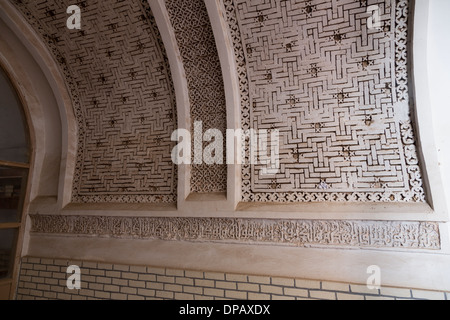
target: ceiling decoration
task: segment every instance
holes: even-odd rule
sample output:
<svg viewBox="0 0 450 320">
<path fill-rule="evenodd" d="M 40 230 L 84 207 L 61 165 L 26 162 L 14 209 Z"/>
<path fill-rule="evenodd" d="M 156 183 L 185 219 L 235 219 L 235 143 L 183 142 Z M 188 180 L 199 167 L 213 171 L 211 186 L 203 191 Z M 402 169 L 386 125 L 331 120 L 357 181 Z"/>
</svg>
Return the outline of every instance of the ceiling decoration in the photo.
<svg viewBox="0 0 450 320">
<path fill-rule="evenodd" d="M 197 141 L 193 139 L 200 137 L 194 135 L 194 123 L 202 121 L 202 136 L 209 129 L 217 129 L 221 131 L 224 137 L 227 128 L 225 92 L 220 62 L 210 21 L 204 0 L 166 0 L 166 5 L 176 38 L 186 75 L 189 93 L 192 134 L 193 142 L 203 146 L 203 151 L 210 142 Z M 193 162 L 191 166 L 191 192 L 197 193 L 220 192 L 227 192 L 227 166 L 219 164 L 196 164 L 196 160 L 203 163 L 203 159 L 192 158 Z M 223 163 L 226 163 L 226 154 L 224 153 Z M 224 138 L 223 151 L 225 149 L 226 143 Z"/>
<path fill-rule="evenodd" d="M 242 165 L 242 202 L 426 202 L 409 110 L 407 49 L 409 0 L 270 0 L 223 0 L 224 7 L 234 47 L 240 84 L 242 129 L 280 130 L 280 168 L 277 174 L 264 174 L 265 164 Z M 78 150 L 73 190 L 73 202 L 151 202 L 167 203 L 176 201 L 176 167 L 171 160 L 171 151 L 175 144 L 169 137 L 176 128 L 176 109 L 173 85 L 163 45 L 147 1 L 81 1 L 82 30 L 66 29 L 68 0 L 39 2 L 27 0 L 11 0 L 45 41 L 59 63 L 71 93 L 79 130 Z M 187 79 L 192 123 L 202 121 L 203 131 L 212 128 L 226 131 L 226 109 L 223 79 L 214 37 L 204 0 L 166 0 L 166 6 L 176 37 Z M 191 192 L 224 192 L 227 188 L 227 165 L 194 165 L 191 172 Z"/>
<path fill-rule="evenodd" d="M 245 150 L 247 163 L 242 168 L 242 201 L 247 202 L 314 202 L 318 201 L 345 202 L 424 202 L 425 198 L 409 111 L 407 64 L 408 0 L 376 0 L 370 1 L 348 0 L 329 1 L 317 0 L 270 0 L 224 0 L 225 10 L 233 41 L 240 82 L 242 118 L 241 123 L 243 129 L 278 129 L 280 133 L 280 171 L 276 174 L 263 174 L 263 164 L 248 165 L 249 149 Z M 379 15 L 379 22 L 375 20 L 374 7 Z"/>
<path fill-rule="evenodd" d="M 32 233 L 58 234 L 82 236 L 89 236 L 137 239 L 156 239 L 170 241 L 210 241 L 224 243 L 238 243 L 258 245 L 272 245 L 308 247 L 372 248 L 418 250 L 439 250 L 441 246 L 439 230 L 439 224 L 430 222 L 374 221 L 295 220 L 275 220 L 253 219 L 219 218 L 174 218 L 142 217 L 70 216 L 38 215 L 32 215 Z"/>
<path fill-rule="evenodd" d="M 72 98 L 79 131 L 78 150 L 73 189 L 73 202 L 116 202 L 171 203 L 176 202 L 177 170 L 171 159 L 171 151 L 175 144 L 169 139 L 176 128 L 176 109 L 174 91 L 168 62 L 160 36 L 147 1 L 112 1 L 88 0 L 78 3 L 82 13 L 81 30 L 70 30 L 65 26 L 69 16 L 66 11 L 73 1 L 44 1 L 16 0 L 12 1 L 47 44 L 57 60 L 66 79 Z"/>
</svg>

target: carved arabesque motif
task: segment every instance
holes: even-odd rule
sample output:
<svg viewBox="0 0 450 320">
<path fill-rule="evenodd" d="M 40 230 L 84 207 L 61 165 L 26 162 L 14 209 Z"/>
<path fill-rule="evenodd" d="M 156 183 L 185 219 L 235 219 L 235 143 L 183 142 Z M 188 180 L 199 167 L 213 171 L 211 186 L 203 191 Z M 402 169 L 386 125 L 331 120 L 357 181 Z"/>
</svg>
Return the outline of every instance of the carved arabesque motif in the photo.
<svg viewBox="0 0 450 320">
<path fill-rule="evenodd" d="M 222 72 L 213 32 L 204 0 L 166 0 L 166 6 L 172 24 L 184 67 L 189 93 L 192 134 L 192 142 L 202 145 L 204 150 L 209 143 L 202 141 L 194 141 L 198 136 L 194 135 L 194 123 L 201 121 L 202 125 L 201 139 L 203 137 L 203 133 L 210 129 L 220 130 L 224 138 L 223 150 L 226 150 L 225 134 L 227 126 L 226 121 L 226 104 Z M 226 156 L 224 152 L 223 164 L 197 164 L 193 154 L 191 169 L 191 178 L 190 185 L 192 193 L 226 192 L 227 188 L 227 167 L 225 163 Z M 201 157 L 200 162 L 204 162 Z"/>
</svg>

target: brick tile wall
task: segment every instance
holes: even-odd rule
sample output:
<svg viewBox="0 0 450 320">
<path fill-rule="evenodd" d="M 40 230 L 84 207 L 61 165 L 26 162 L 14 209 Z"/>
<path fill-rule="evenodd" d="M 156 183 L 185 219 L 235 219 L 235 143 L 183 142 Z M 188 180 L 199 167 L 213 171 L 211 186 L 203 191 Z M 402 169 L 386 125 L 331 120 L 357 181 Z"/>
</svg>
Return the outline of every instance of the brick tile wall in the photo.
<svg viewBox="0 0 450 320">
<path fill-rule="evenodd" d="M 217 272 L 207 272 L 159 268 L 148 266 L 133 266 L 82 261 L 72 261 L 57 259 L 49 259 L 30 257 L 26 257 L 22 259 L 16 299 L 20 300 L 49 299 L 74 300 L 111 299 L 115 300 L 162 299 L 196 300 L 219 299 L 259 300 L 280 299 L 286 300 L 291 299 L 303 300 L 318 299 L 338 300 L 409 299 L 420 299 L 447 300 L 450 296 L 450 292 L 436 292 L 420 290 L 393 288 L 382 288 L 378 290 L 370 290 L 364 285 L 358 285 L 332 282 L 223 273 Z M 81 270 L 81 290 L 69 290 L 65 284 L 70 275 L 66 273 L 68 265 L 78 265 Z"/>
</svg>

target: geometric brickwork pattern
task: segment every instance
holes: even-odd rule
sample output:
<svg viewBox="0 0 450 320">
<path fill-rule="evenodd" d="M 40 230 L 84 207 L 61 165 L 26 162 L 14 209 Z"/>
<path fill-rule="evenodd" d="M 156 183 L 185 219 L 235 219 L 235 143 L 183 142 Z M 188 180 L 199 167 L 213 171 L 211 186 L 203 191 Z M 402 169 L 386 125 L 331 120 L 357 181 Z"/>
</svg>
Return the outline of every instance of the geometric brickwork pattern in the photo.
<svg viewBox="0 0 450 320">
<path fill-rule="evenodd" d="M 166 0 L 166 6 L 175 34 L 184 67 L 189 92 L 191 123 L 193 129 L 195 121 L 202 121 L 202 134 L 209 129 L 219 129 L 225 137 L 226 125 L 226 104 L 223 80 L 220 62 L 210 21 L 204 0 Z M 226 192 L 227 168 L 226 164 L 198 164 L 194 158 L 191 168 L 191 193 Z M 204 147 L 211 142 L 194 141 L 200 136 L 194 136 L 192 129 L 193 142 L 201 143 Z M 225 150 L 225 140 L 222 148 Z"/>
<path fill-rule="evenodd" d="M 78 126 L 79 140 L 73 191 L 73 202 L 125 202 L 170 203 L 176 201 L 176 168 L 171 159 L 171 151 L 174 145 L 170 138 L 176 127 L 176 109 L 174 91 L 167 59 L 162 42 L 147 1 L 118 1 L 114 0 L 102 1 L 41 1 L 15 0 L 15 4 L 45 41 L 61 67 L 71 94 Z M 71 4 L 77 4 L 81 10 L 81 30 L 69 30 L 65 25 L 70 15 L 65 12 Z"/>
<path fill-rule="evenodd" d="M 413 130 L 409 115 L 409 101 L 407 87 L 407 65 L 406 54 L 408 1 L 382 0 L 294 1 L 266 0 L 225 0 L 224 5 L 234 45 L 241 91 L 242 129 L 278 129 L 280 138 L 280 168 L 276 174 L 261 173 L 264 166 L 260 164 L 244 165 L 242 171 L 242 187 L 243 201 L 275 202 L 350 201 L 395 201 L 424 202 L 425 198 L 414 141 Z M 374 6 L 378 7 L 379 20 L 372 20 Z M 369 20 L 379 24 L 370 26 Z"/>
<path fill-rule="evenodd" d="M 439 228 L 438 223 L 422 222 L 390 221 L 351 221 L 315 220 L 280 220 L 221 218 L 190 218 L 126 217 L 31 215 L 32 223 L 31 233 L 53 234 L 75 236 L 101 237 L 144 240 L 153 239 L 169 241 L 203 241 L 223 243 L 243 243 L 251 245 L 268 245 L 306 247 L 365 248 L 377 248 L 403 250 L 439 250 L 441 246 Z"/>
</svg>

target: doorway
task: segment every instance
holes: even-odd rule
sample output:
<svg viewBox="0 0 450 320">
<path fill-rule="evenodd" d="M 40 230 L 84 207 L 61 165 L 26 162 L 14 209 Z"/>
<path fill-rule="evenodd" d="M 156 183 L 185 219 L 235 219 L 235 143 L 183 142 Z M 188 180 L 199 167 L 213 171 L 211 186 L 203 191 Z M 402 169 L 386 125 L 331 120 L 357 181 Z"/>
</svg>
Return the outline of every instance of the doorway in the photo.
<svg viewBox="0 0 450 320">
<path fill-rule="evenodd" d="M 5 71 L 0 66 L 0 300 L 13 299 L 15 289 L 14 280 L 17 276 L 17 272 L 19 260 L 21 236 L 24 217 L 23 217 L 25 197 L 27 188 L 30 164 L 30 151 L 29 132 L 23 106 L 15 89 Z"/>
</svg>

